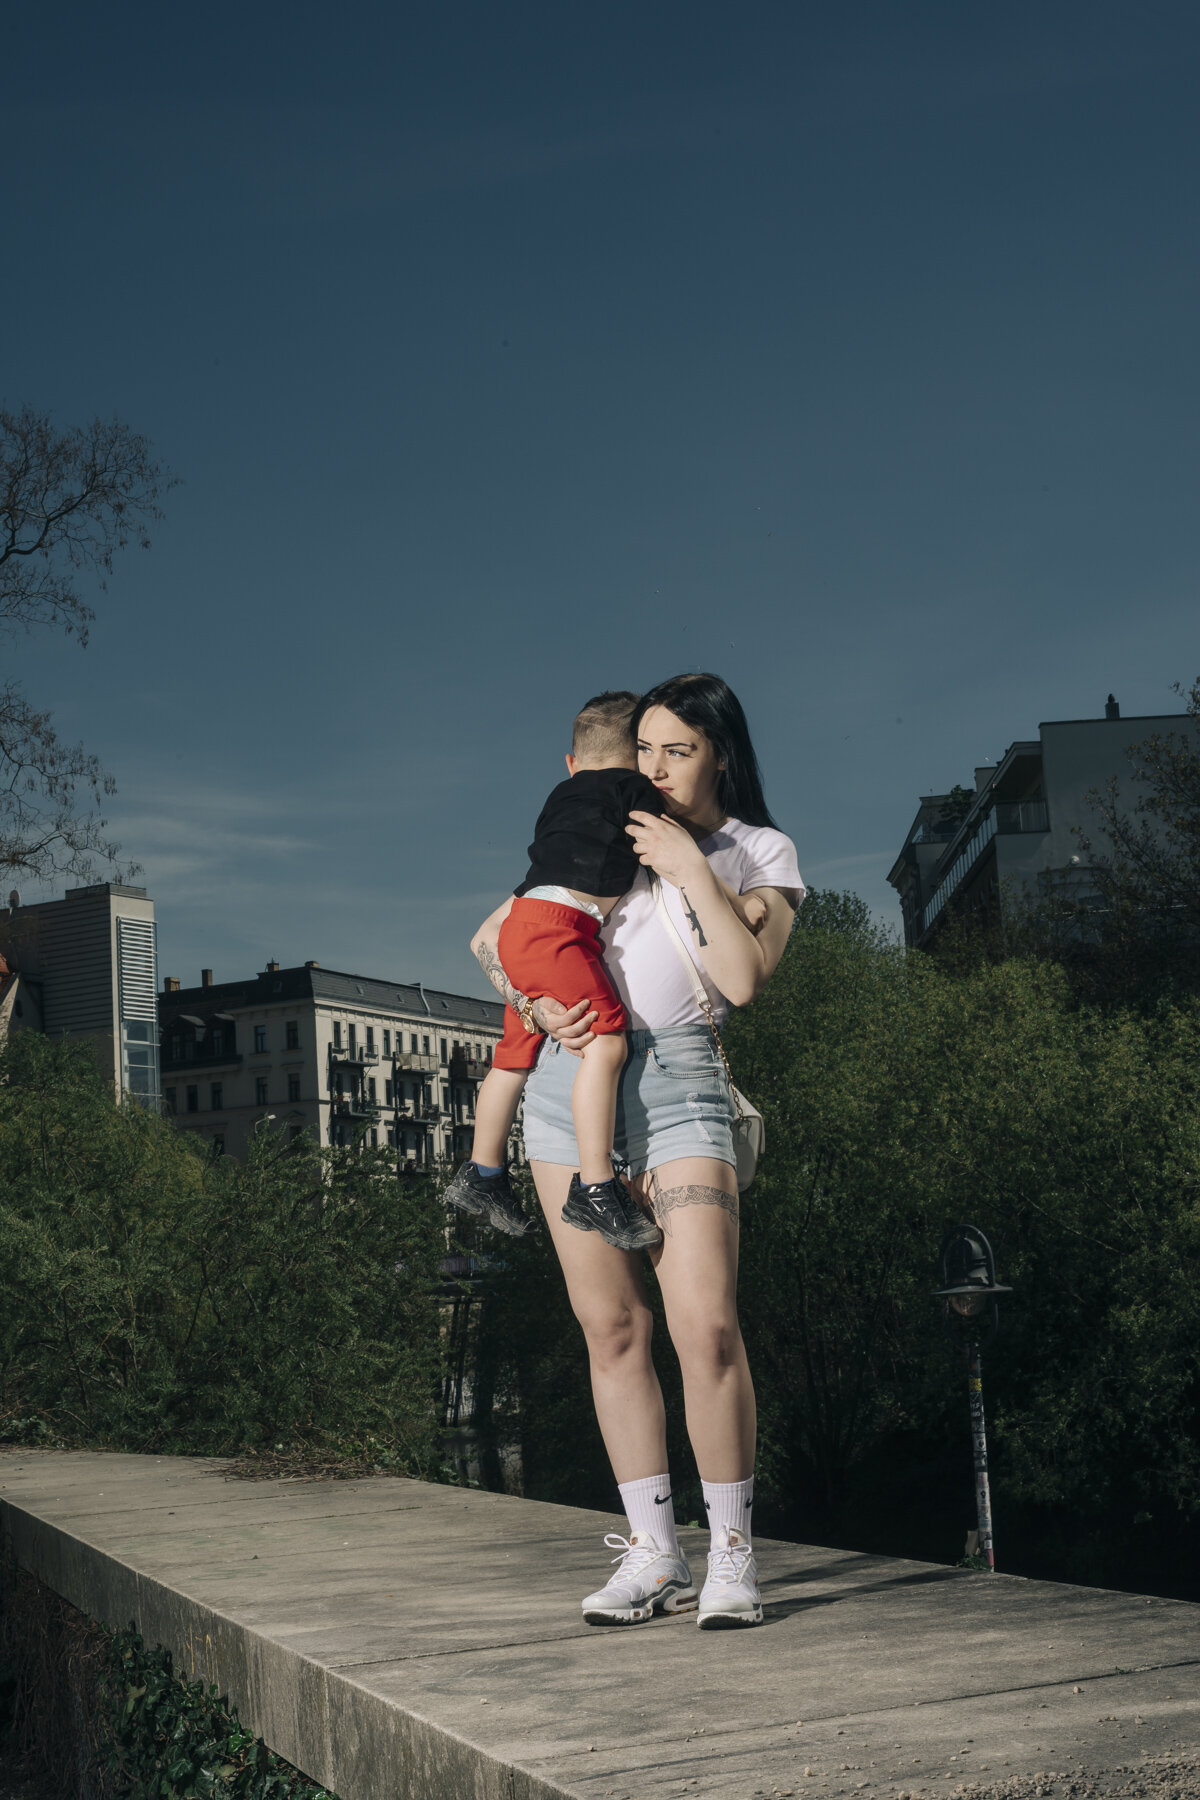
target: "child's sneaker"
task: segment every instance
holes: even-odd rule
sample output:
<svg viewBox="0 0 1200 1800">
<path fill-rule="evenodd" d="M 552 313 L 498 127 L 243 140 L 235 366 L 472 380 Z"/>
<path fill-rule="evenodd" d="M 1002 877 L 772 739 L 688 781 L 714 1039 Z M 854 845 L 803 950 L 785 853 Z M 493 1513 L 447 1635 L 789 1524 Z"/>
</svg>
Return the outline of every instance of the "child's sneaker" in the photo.
<svg viewBox="0 0 1200 1800">
<path fill-rule="evenodd" d="M 562 1211 L 562 1220 L 581 1230 L 596 1230 L 606 1242 L 620 1249 L 633 1250 L 654 1246 L 661 1242 L 661 1232 L 651 1218 L 637 1205 L 625 1184 L 616 1175 L 603 1183 L 583 1184 L 577 1172 L 572 1177 L 567 1200 Z"/>
<path fill-rule="evenodd" d="M 661 1549 L 651 1534 L 634 1532 L 628 1540 L 615 1533 L 606 1535 L 605 1544 L 623 1553 L 613 1559 L 621 1565 L 603 1588 L 585 1598 L 582 1603 L 584 1621 L 592 1625 L 629 1624 L 650 1620 L 655 1611 L 674 1613 L 695 1609 L 697 1598 L 686 1559 Z"/>
<path fill-rule="evenodd" d="M 534 1221 L 523 1212 L 512 1190 L 507 1168 L 494 1175 L 482 1175 L 474 1162 L 468 1161 L 462 1164 L 442 1196 L 444 1201 L 473 1216 L 484 1216 L 498 1230 L 515 1237 L 527 1236 L 534 1228 Z"/>
<path fill-rule="evenodd" d="M 728 1526 L 722 1526 L 717 1529 L 708 1558 L 708 1571 L 699 1602 L 698 1625 L 707 1629 L 749 1626 L 761 1623 L 763 1618 L 756 1563 L 751 1546 L 740 1532 Z"/>
</svg>

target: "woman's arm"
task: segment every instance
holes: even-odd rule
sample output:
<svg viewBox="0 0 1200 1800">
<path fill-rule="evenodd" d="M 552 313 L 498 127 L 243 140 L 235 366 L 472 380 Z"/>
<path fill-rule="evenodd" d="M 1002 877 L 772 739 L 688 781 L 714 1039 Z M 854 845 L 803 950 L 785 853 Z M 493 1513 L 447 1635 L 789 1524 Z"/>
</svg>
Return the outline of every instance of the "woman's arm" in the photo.
<svg viewBox="0 0 1200 1800">
<path fill-rule="evenodd" d="M 631 813 L 630 831 L 639 860 L 662 878 L 679 888 L 695 955 L 708 975 L 733 1006 L 746 1005 L 759 995 L 781 958 L 791 930 L 798 896 L 769 886 L 752 890 L 764 903 L 767 913 L 756 935 L 737 914 L 725 890 L 690 834 L 674 821 L 637 811 Z"/>
<path fill-rule="evenodd" d="M 558 1039 L 566 1049 L 578 1054 L 593 1040 L 590 1025 L 596 1016 L 595 1011 L 587 1011 L 586 1001 L 566 1010 L 554 997 L 546 996 L 532 1002 L 531 1011 L 539 1029 Z M 499 959 L 498 948 L 499 932 L 512 907 L 511 896 L 485 920 L 472 937 L 471 949 L 488 979 L 504 1001 L 517 1012 L 525 1004 L 526 998 L 508 979 Z"/>
</svg>

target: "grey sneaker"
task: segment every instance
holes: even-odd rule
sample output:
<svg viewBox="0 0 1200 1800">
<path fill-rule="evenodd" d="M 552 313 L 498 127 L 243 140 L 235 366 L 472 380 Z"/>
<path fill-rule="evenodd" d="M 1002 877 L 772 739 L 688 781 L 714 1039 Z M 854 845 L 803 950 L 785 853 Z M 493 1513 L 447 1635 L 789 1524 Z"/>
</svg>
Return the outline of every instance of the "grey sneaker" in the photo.
<svg viewBox="0 0 1200 1800">
<path fill-rule="evenodd" d="M 507 1168 L 494 1175 L 482 1175 L 473 1161 L 467 1161 L 461 1165 L 442 1197 L 445 1202 L 473 1216 L 483 1216 L 498 1230 L 515 1237 L 523 1237 L 533 1231 L 535 1222 L 523 1212 L 512 1190 Z"/>
<path fill-rule="evenodd" d="M 636 1203 L 625 1184 L 616 1175 L 604 1183 L 583 1184 L 576 1172 L 572 1177 L 567 1200 L 562 1211 L 562 1220 L 581 1230 L 595 1230 L 606 1242 L 620 1249 L 635 1250 L 655 1246 L 663 1240 L 657 1225 Z"/>
</svg>

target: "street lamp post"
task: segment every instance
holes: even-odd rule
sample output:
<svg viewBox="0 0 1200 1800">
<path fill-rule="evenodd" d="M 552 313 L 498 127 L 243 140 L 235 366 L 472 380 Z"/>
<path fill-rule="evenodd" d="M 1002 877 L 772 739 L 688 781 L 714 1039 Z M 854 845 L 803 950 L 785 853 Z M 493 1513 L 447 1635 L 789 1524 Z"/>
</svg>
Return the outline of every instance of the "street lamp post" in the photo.
<svg viewBox="0 0 1200 1800">
<path fill-rule="evenodd" d="M 942 1302 L 945 1326 L 955 1347 L 963 1351 L 966 1360 L 972 1432 L 979 1549 L 991 1572 L 995 1567 L 985 1420 L 982 1389 L 981 1346 L 991 1342 L 999 1328 L 997 1296 L 1012 1289 L 996 1282 L 993 1252 L 985 1233 L 972 1225 L 955 1226 L 942 1243 L 939 1260 L 940 1286 L 932 1296 Z"/>
</svg>

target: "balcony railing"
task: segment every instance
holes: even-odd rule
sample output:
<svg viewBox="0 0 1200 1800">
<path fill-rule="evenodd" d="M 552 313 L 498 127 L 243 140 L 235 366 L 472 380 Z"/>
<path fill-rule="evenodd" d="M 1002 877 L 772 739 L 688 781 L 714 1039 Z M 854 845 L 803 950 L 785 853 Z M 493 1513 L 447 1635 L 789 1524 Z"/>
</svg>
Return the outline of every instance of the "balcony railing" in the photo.
<svg viewBox="0 0 1200 1800">
<path fill-rule="evenodd" d="M 243 1054 L 230 1051 L 215 1052 L 207 1049 L 196 1054 L 174 1058 L 168 1055 L 164 1049 L 161 1060 L 161 1067 L 164 1072 L 169 1070 L 174 1072 L 223 1066 L 233 1067 L 243 1062 Z"/>
<path fill-rule="evenodd" d="M 330 1060 L 356 1065 L 373 1065 L 379 1062 L 379 1051 L 372 1049 L 368 1050 L 358 1046 L 339 1046 L 331 1045 L 329 1051 Z"/>
<path fill-rule="evenodd" d="M 485 1061 L 456 1056 L 452 1056 L 449 1065 L 450 1079 L 455 1080 L 463 1080 L 482 1081 L 489 1071 L 490 1065 Z"/>
<path fill-rule="evenodd" d="M 1047 803 L 1043 800 L 1027 800 L 1020 802 L 997 802 L 995 806 L 997 832 L 1001 834 L 1032 833 L 1043 833 L 1049 830 L 1048 811 Z"/>
<path fill-rule="evenodd" d="M 378 1117 L 382 1110 L 378 1102 L 357 1096 L 335 1095 L 331 1103 L 331 1110 L 335 1116 L 374 1119 Z"/>
<path fill-rule="evenodd" d="M 441 1067 L 439 1057 L 430 1054 L 411 1052 L 397 1052 L 392 1059 L 396 1068 L 400 1070 L 421 1073 L 436 1073 Z"/>
</svg>

